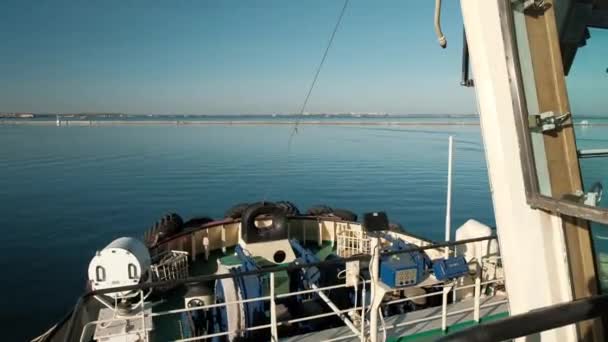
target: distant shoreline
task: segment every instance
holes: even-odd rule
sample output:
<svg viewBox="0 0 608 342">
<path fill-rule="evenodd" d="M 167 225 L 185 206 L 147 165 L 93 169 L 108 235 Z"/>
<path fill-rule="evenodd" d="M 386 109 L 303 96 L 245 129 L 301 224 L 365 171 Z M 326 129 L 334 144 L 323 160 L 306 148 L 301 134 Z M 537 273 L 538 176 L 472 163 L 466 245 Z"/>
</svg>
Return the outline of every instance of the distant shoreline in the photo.
<svg viewBox="0 0 608 342">
<path fill-rule="evenodd" d="M 87 120 L 60 120 L 60 126 L 138 126 L 154 125 L 175 126 L 214 126 L 218 125 L 233 126 L 281 126 L 292 125 L 325 126 L 479 126 L 479 121 L 466 120 L 466 121 L 456 119 L 454 120 L 431 121 L 419 120 L 398 121 L 386 120 L 376 120 L 372 121 L 368 120 L 331 120 L 303 120 L 299 121 L 293 120 L 196 120 Z M 56 120 L 35 120 L 13 119 L 0 119 L 0 125 L 8 125 L 57 126 Z M 608 123 L 594 123 L 587 126 L 608 126 Z M 576 126 L 585 126 L 579 123 L 575 123 Z"/>
<path fill-rule="evenodd" d="M 393 121 L 385 120 L 371 121 L 367 120 L 363 121 L 336 121 L 314 120 L 304 120 L 300 121 L 292 120 L 208 120 L 201 121 L 175 120 L 60 120 L 60 125 L 65 126 L 109 126 L 142 125 L 201 126 L 230 125 L 237 126 L 241 125 L 246 126 L 276 126 L 295 125 L 326 126 L 479 126 L 479 121 Z M 23 125 L 54 126 L 58 124 L 55 120 L 0 120 L 0 125 Z"/>
</svg>

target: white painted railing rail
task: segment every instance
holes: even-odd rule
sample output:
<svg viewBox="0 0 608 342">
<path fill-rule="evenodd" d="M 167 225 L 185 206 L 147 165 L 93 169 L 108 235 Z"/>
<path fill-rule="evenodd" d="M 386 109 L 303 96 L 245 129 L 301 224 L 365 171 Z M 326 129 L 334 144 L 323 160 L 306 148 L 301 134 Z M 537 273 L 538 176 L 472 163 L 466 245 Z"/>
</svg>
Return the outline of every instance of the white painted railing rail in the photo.
<svg viewBox="0 0 608 342">
<path fill-rule="evenodd" d="M 270 292 L 268 296 L 211 304 L 198 307 L 167 310 L 145 314 L 143 304 L 141 315 L 133 316 L 141 319 L 178 314 L 200 310 L 206 310 L 234 304 L 240 304 L 259 301 L 270 301 L 271 317 L 270 323 L 246 328 L 240 331 L 226 331 L 179 339 L 175 342 L 182 342 L 195 341 L 247 331 L 253 331 L 270 328 L 272 341 L 278 341 L 279 337 L 277 327 L 332 316 L 343 316 L 346 320 L 351 313 L 362 314 L 359 321 L 347 323 L 354 333 L 334 338 L 326 341 L 336 341 L 351 338 L 363 339 L 367 335 L 370 325 L 366 323 L 367 318 L 365 314 L 368 303 L 364 300 L 358 306 L 341 310 L 335 307 L 329 312 L 277 322 L 276 313 L 276 300 L 306 294 L 314 293 L 348 287 L 346 284 L 341 284 L 281 294 L 275 294 L 275 279 L 274 272 L 270 272 Z M 382 327 L 386 330 L 429 321 L 440 320 L 447 323 L 447 317 L 466 312 L 473 312 L 474 320 L 479 323 L 480 315 L 480 309 L 505 304 L 506 300 L 496 301 L 480 306 L 481 287 L 486 285 L 497 284 L 504 282 L 504 278 L 497 278 L 481 282 L 481 272 L 477 272 L 474 284 L 454 287 L 452 290 L 456 292 L 474 288 L 473 303 L 472 307 L 460 310 L 449 312 L 447 303 L 442 303 L 442 314 L 403 322 Z M 444 290 L 431 293 L 383 302 L 383 306 L 397 304 L 435 296 L 443 296 Z M 124 316 L 115 318 L 88 322 L 83 328 L 80 341 L 85 341 L 89 329 L 99 324 L 103 324 L 124 320 Z M 371 280 L 361 281 L 361 284 L 370 284 Z M 116 334 L 108 337 L 124 336 L 127 334 Z M 452 283 L 443 285 L 445 287 L 453 287 Z M 499 258 L 494 256 L 492 262 Z M 488 260 L 481 260 L 484 264 Z"/>
</svg>

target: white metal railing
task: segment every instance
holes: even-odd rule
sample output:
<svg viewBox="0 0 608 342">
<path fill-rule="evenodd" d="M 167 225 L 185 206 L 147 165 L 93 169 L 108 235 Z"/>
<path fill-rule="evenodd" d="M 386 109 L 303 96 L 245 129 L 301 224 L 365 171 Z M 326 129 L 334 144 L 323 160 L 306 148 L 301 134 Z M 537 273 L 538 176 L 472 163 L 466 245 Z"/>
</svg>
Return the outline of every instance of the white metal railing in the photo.
<svg viewBox="0 0 608 342">
<path fill-rule="evenodd" d="M 371 249 L 370 246 L 370 240 L 367 236 L 366 232 L 361 230 L 346 229 L 341 231 L 336 234 L 337 245 L 336 250 L 337 255 L 341 257 L 349 257 L 354 255 L 365 254 L 370 254 Z"/>
<path fill-rule="evenodd" d="M 134 332 L 140 333 L 140 336 L 143 336 L 143 342 L 149 341 L 146 325 L 146 319 L 154 316 L 151 314 L 146 315 L 145 300 L 148 295 L 144 295 L 144 291 L 140 290 L 133 296 L 135 297 L 139 296 L 140 298 L 139 302 L 133 307 L 133 310 L 140 308 L 142 313 L 126 317 L 119 317 L 115 314 L 118 312 L 114 308 L 114 313 L 112 318 L 93 321 L 86 323 L 83 327 L 79 341 L 82 342 L 86 339 L 88 328 L 96 326 L 97 324 L 101 325 L 107 323 L 125 322 L 125 327 L 128 321 L 133 320 L 141 320 L 141 328 Z M 103 340 L 132 335 L 134 331 L 130 330 L 123 333 L 113 334 L 103 336 Z M 106 305 L 108 304 L 101 300 L 102 304 Z"/>
<path fill-rule="evenodd" d="M 230 334 L 263 329 L 269 329 L 274 330 L 276 327 L 321 318 L 333 316 L 339 314 L 343 314 L 364 309 L 364 305 L 361 306 L 309 316 L 277 322 L 273 328 L 273 323 L 249 327 L 239 330 L 235 330 L 203 335 L 189 338 L 175 340 L 175 342 L 184 342 L 201 340 L 214 337 L 225 336 Z M 222 303 L 218 303 L 199 307 L 173 310 L 154 313 L 150 316 L 158 316 L 180 312 L 185 312 L 198 310 L 202 310 L 239 303 L 244 303 L 265 300 L 271 301 L 271 308 L 276 305 L 275 299 L 280 298 L 284 298 L 313 292 L 317 293 L 328 290 L 347 287 L 345 283 L 344 284 L 322 287 L 312 290 L 307 290 L 299 291 L 273 296 L 272 295 L 261 297 Z M 274 283 L 274 272 L 270 273 L 271 283 Z M 271 291 L 271 295 L 275 291 Z M 276 321 L 276 315 L 274 319 Z"/>
<path fill-rule="evenodd" d="M 400 327 L 437 320 L 443 320 L 448 317 L 473 311 L 473 312 L 478 314 L 481 309 L 497 306 L 508 303 L 508 299 L 506 299 L 480 305 L 478 300 L 475 300 L 473 307 L 452 311 L 445 311 L 445 317 L 442 309 L 442 314 L 430 316 L 391 325 L 384 325 L 383 329 L 387 331 L 393 329 Z M 387 305 L 411 301 L 418 299 L 441 295 L 443 291 L 433 292 L 433 293 L 400 299 L 387 302 L 383 305 Z M 323 342 L 338 341 L 355 337 L 358 336 L 350 334 L 350 335 L 341 336 L 325 340 L 322 340 Z M 487 281 L 480 284 L 484 285 L 503 282 L 505 279 L 497 279 L 489 281 Z M 455 291 L 462 290 L 477 286 L 473 284 L 452 289 Z M 479 322 L 479 317 L 474 321 Z"/>
<path fill-rule="evenodd" d="M 188 252 L 172 250 L 161 256 L 158 263 L 151 265 L 151 270 L 153 281 L 164 281 L 182 279 L 187 278 L 189 274 L 188 269 L 188 258 L 189 254 Z"/>
<path fill-rule="evenodd" d="M 272 340 L 277 342 L 278 338 L 277 327 L 326 317 L 337 316 L 341 317 L 353 332 L 353 334 L 333 338 L 326 341 L 335 341 L 348 338 L 358 337 L 362 340 L 369 331 L 369 324 L 366 324 L 366 307 L 368 313 L 371 303 L 365 303 L 365 294 L 362 303 L 346 309 L 340 310 L 336 307 L 332 307 L 332 311 L 304 317 L 290 319 L 283 321 L 277 321 L 276 314 L 276 300 L 304 294 L 316 293 L 320 294 L 325 291 L 348 287 L 346 283 L 293 292 L 281 294 L 276 294 L 274 289 L 275 277 L 274 272 L 270 272 L 270 292 L 268 296 L 210 304 L 198 307 L 168 310 L 157 312 L 146 313 L 143 304 L 141 315 L 137 315 L 137 319 L 142 319 L 144 322 L 143 326 L 145 330 L 145 318 L 149 318 L 177 314 L 199 310 L 208 310 L 214 308 L 259 301 L 270 301 L 271 317 L 270 323 L 249 327 L 239 330 L 226 331 L 179 339 L 175 342 L 183 342 L 194 341 L 233 334 L 270 328 Z M 442 327 L 447 326 L 447 317 L 466 312 L 473 312 L 474 321 L 479 322 L 481 308 L 503 304 L 507 300 L 497 301 L 487 304 L 481 305 L 479 300 L 482 296 L 481 287 L 504 282 L 504 278 L 499 278 L 494 274 L 494 278 L 486 281 L 481 281 L 481 275 L 489 258 L 481 259 L 481 265 L 476 273 L 475 284 L 457 286 L 453 283 L 443 285 L 444 288 L 450 287 L 455 292 L 475 288 L 472 307 L 460 310 L 448 312 L 446 300 L 442 304 L 442 314 L 431 316 L 382 327 L 385 331 L 399 327 L 436 320 L 442 320 Z M 439 291 L 431 293 L 382 302 L 382 306 L 391 305 L 436 296 L 442 295 L 445 291 Z M 111 319 L 99 320 L 88 322 L 83 328 L 80 341 L 84 341 L 87 330 L 96 325 L 120 320 L 124 321 L 125 317 L 114 317 Z M 358 283 L 363 285 L 371 283 L 371 279 Z M 359 315 L 359 321 L 348 319 Z M 500 257 L 494 257 L 491 262 L 495 262 Z M 114 338 L 124 334 L 113 336 Z"/>
<path fill-rule="evenodd" d="M 389 330 L 405 326 L 441 319 L 442 315 L 436 315 L 409 321 L 404 322 L 392 325 L 385 325 L 382 329 Z M 485 308 L 492 307 L 504 304 L 508 302 L 508 300 L 503 300 L 481 305 L 481 308 Z M 473 308 L 464 309 L 448 312 L 448 317 L 456 315 L 473 311 Z M 336 341 L 352 338 L 358 336 L 352 335 L 347 335 L 324 340 L 322 340 L 323 342 Z M 441 292 L 438 293 L 441 294 Z"/>
</svg>

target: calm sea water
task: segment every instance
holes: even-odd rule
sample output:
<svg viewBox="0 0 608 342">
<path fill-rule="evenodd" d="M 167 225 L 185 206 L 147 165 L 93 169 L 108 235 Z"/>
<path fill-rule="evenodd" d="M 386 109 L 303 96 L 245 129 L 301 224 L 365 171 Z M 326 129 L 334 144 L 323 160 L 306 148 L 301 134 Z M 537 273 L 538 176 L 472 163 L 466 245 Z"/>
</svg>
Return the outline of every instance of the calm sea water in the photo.
<svg viewBox="0 0 608 342">
<path fill-rule="evenodd" d="M 401 223 L 406 229 L 437 240 L 443 239 L 445 207 L 448 135 L 455 135 L 455 156 L 453 190 L 453 223 L 455 227 L 472 217 L 493 226 L 493 215 L 484 156 L 479 129 L 475 126 L 413 127 L 374 126 L 370 127 L 301 126 L 288 149 L 288 143 L 292 128 L 285 126 L 116 126 L 104 127 L 0 126 L 0 226 L 3 244 L 0 250 L 1 292 L 4 296 L 0 310 L 0 324 L 5 340 L 22 340 L 40 333 L 68 311 L 85 287 L 87 264 L 95 251 L 119 236 L 138 236 L 164 213 L 174 211 L 185 217 L 206 215 L 218 218 L 232 205 L 241 202 L 265 200 L 291 200 L 303 210 L 316 204 L 347 208 L 360 214 L 366 211 L 385 210 L 392 221 Z M 603 139 L 606 129 L 588 128 L 583 137 L 592 145 Z"/>
</svg>

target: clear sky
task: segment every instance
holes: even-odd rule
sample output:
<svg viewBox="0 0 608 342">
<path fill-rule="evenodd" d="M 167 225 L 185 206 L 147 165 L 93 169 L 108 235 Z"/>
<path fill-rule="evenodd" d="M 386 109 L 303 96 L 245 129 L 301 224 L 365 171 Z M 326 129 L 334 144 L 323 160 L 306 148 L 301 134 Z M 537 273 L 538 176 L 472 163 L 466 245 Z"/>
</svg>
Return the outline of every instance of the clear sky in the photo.
<svg viewBox="0 0 608 342">
<path fill-rule="evenodd" d="M 567 79 L 568 93 L 573 114 L 584 114 L 608 116 L 608 30 L 604 29 L 590 29 L 591 39 L 588 40 L 586 46 L 578 50 L 573 64 Z"/>
<path fill-rule="evenodd" d="M 248 0 L 166 0 L 40 1 L 4 0 L 0 10 L 0 84 L 0 111 L 43 112 L 106 112 L 206 114 L 293 113 L 299 110 L 343 3 L 337 0 L 309 0 L 303 1 L 269 0 L 260 1 Z M 444 1 L 443 26 L 448 39 L 448 49 L 439 49 L 433 29 L 433 1 L 375 1 L 351 0 L 306 112 L 368 112 L 449 114 L 475 112 L 474 91 L 459 86 L 462 25 L 458 0 Z M 578 71 L 576 64 L 574 71 L 584 76 L 593 69 Z"/>
</svg>

